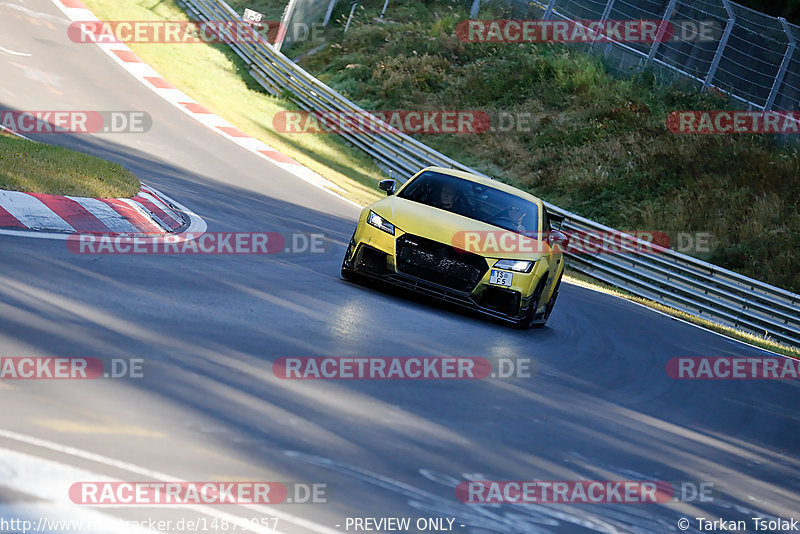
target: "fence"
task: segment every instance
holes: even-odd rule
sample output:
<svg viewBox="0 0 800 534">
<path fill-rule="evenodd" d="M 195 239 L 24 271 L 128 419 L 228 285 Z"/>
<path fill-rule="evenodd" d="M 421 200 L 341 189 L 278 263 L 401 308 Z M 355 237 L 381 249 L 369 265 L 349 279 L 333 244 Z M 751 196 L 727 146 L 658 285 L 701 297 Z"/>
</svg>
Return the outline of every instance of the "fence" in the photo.
<svg viewBox="0 0 800 534">
<path fill-rule="evenodd" d="M 695 81 L 705 88 L 723 91 L 749 108 L 767 111 L 795 111 L 800 103 L 800 52 L 795 45 L 800 33 L 800 27 L 787 23 L 785 19 L 772 17 L 726 0 L 547 0 L 539 1 L 511 0 L 516 5 L 537 6 L 543 19 L 584 20 L 656 20 L 669 23 L 677 34 L 661 42 L 647 43 L 603 43 L 607 56 L 615 49 L 623 53 L 618 58 L 621 69 L 640 69 L 646 66 L 660 66 Z M 690 33 L 692 28 L 706 28 L 706 39 Z M 696 39 L 680 38 L 685 34 Z"/>
<path fill-rule="evenodd" d="M 767 334 L 776 340 L 789 344 L 800 345 L 800 296 L 667 249 L 658 254 L 636 252 L 635 246 L 627 248 L 624 254 L 573 254 L 568 257 L 571 266 L 596 278 L 613 284 L 632 293 L 716 322 L 761 335 Z M 279 96 L 287 95 L 300 109 L 354 113 L 366 112 L 309 74 L 263 41 L 255 42 L 232 42 L 231 47 L 250 67 L 252 75 L 272 94 Z M 355 146 L 369 154 L 393 173 L 395 178 L 404 181 L 425 166 L 432 165 L 458 169 L 477 174 L 481 174 L 399 132 L 375 133 L 347 133 L 340 134 Z M 201 19 L 235 21 L 240 16 L 222 0 L 180 0 L 191 14 Z M 562 227 L 565 231 L 582 231 L 609 235 L 614 230 L 547 203 L 547 210 L 564 219 Z M 615 246 L 608 236 L 609 247 Z"/>
</svg>

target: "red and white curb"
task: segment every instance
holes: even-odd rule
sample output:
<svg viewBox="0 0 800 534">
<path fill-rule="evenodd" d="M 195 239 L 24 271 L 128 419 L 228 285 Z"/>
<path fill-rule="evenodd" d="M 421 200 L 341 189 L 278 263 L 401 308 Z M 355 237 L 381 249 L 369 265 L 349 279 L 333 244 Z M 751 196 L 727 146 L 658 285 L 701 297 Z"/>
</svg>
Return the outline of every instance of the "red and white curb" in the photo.
<svg viewBox="0 0 800 534">
<path fill-rule="evenodd" d="M 190 97 L 172 85 L 134 53 L 123 43 L 106 43 L 94 42 L 98 47 L 144 85 L 180 110 L 217 133 L 225 137 L 254 154 L 287 171 L 293 175 L 351 204 L 360 208 L 360 205 L 342 196 L 344 189 L 271 147 L 265 143 L 246 134 L 222 118 L 212 113 Z M 71 21 L 100 21 L 97 17 L 79 0 L 51 0 Z"/>
<path fill-rule="evenodd" d="M 162 193 L 143 184 L 138 194 L 130 199 L 109 199 L 52 195 L 0 190 L 0 234 L 59 239 L 66 239 L 75 234 L 96 234 L 126 237 L 160 237 L 182 231 L 183 235 L 202 234 L 207 228 L 206 223 L 198 216 Z"/>
</svg>

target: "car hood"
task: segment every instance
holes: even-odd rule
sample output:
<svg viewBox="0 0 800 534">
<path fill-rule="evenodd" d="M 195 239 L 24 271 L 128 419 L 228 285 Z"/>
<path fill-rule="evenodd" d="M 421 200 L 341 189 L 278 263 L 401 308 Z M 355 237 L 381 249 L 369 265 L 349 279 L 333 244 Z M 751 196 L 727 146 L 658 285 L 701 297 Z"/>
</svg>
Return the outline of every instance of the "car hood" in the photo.
<svg viewBox="0 0 800 534">
<path fill-rule="evenodd" d="M 430 206 L 391 195 L 368 207 L 373 211 L 393 224 L 401 231 L 455 246 L 464 243 L 464 232 L 492 232 L 495 237 L 507 231 L 496 226 Z M 522 235 L 514 234 L 515 244 L 517 239 L 525 243 L 522 247 L 524 252 L 513 249 L 500 251 L 493 247 L 487 247 L 485 252 L 476 252 L 485 257 L 515 259 L 538 259 L 547 255 L 550 249 L 547 243 L 532 239 Z M 530 252 L 530 250 L 538 250 L 541 246 L 541 252 Z"/>
</svg>

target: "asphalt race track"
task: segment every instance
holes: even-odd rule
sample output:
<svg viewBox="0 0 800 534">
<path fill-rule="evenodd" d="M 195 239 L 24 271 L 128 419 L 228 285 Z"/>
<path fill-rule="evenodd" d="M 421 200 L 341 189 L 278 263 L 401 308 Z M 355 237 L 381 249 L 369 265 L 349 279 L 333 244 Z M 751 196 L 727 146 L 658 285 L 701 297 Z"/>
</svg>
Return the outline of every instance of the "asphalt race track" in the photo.
<svg viewBox="0 0 800 534">
<path fill-rule="evenodd" d="M 186 116 L 133 79 L 96 47 L 69 42 L 66 19 L 49 0 L 0 1 L 0 108 L 20 110 L 144 110 L 153 117 L 153 128 L 145 134 L 39 135 L 34 139 L 60 144 L 125 164 L 147 183 L 189 207 L 215 232 L 315 232 L 326 234 L 326 253 L 194 256 L 166 255 L 78 255 L 69 251 L 64 241 L 0 235 L 0 357 L 47 356 L 143 359 L 146 373 L 142 379 L 0 381 L 0 518 L 64 519 L 102 514 L 127 519 L 276 518 L 279 533 L 345 532 L 346 517 L 454 518 L 454 533 L 678 532 L 679 518 L 798 517 L 800 498 L 800 389 L 797 381 L 677 381 L 665 374 L 666 361 L 678 356 L 760 356 L 764 352 L 622 300 L 565 283 L 547 329 L 522 331 L 343 281 L 338 270 L 359 209 L 257 157 Z M 191 507 L 71 506 L 59 488 L 80 480 L 153 480 L 166 477 L 190 481 L 293 481 L 328 484 L 329 503 Z M 537 370 L 530 378 L 449 381 L 423 380 L 280 380 L 272 373 L 272 362 L 286 356 L 451 356 L 531 358 Z M 468 505 L 457 500 L 454 486 L 466 479 L 511 480 L 660 480 L 674 485 L 713 483 L 713 496 L 707 503 Z"/>
</svg>

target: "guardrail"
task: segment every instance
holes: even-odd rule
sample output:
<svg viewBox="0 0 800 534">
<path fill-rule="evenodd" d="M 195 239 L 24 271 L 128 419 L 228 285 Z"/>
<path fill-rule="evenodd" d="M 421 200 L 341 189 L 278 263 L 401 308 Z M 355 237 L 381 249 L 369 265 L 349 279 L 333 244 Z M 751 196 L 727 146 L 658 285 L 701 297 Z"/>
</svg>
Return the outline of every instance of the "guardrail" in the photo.
<svg viewBox="0 0 800 534">
<path fill-rule="evenodd" d="M 569 263 L 574 268 L 604 282 L 610 283 L 631 293 L 697 316 L 788 344 L 800 346 L 800 296 L 784 290 L 668 249 L 659 249 L 659 253 L 641 252 L 642 248 L 628 246 L 623 253 L 569 254 Z M 315 78 L 263 41 L 253 32 L 253 42 L 231 42 L 230 46 L 250 66 L 250 72 L 268 92 L 276 96 L 286 96 L 301 109 L 308 111 L 333 111 L 363 114 L 367 112 Z M 430 148 L 400 131 L 370 133 L 344 132 L 340 134 L 355 146 L 372 156 L 381 166 L 390 170 L 399 181 L 404 181 L 425 166 L 434 165 L 484 175 Z M 242 18 L 222 0 L 179 0 L 191 15 L 203 20 L 237 22 Z M 563 218 L 562 230 L 599 233 L 607 244 L 613 245 L 609 234 L 621 234 L 613 229 L 562 209 L 549 203 L 544 203 L 549 211 Z M 642 245 L 649 245 L 631 236 L 630 241 Z"/>
</svg>

